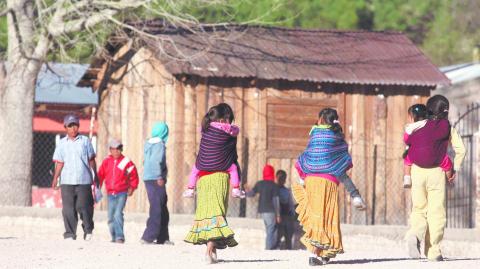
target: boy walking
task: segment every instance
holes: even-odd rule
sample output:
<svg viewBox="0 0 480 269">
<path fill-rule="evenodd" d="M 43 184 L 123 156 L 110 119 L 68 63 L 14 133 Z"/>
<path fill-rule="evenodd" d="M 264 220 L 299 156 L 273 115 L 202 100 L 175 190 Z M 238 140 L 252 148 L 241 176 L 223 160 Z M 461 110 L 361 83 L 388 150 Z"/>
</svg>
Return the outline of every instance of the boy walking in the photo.
<svg viewBox="0 0 480 269">
<path fill-rule="evenodd" d="M 123 211 L 125 207 L 127 199 L 127 195 L 131 196 L 138 185 L 139 181 L 137 170 L 133 162 L 127 157 L 122 154 L 123 146 L 119 140 L 114 139 L 110 141 L 109 146 L 110 155 L 105 158 L 100 167 L 98 174 L 100 182 L 100 189 L 104 181 L 108 197 L 108 222 L 110 233 L 112 238 L 112 242 L 119 243 L 125 243 L 124 228 L 124 222 Z"/>
<path fill-rule="evenodd" d="M 283 236 L 285 239 L 285 249 L 292 250 L 292 237 L 294 232 L 295 226 L 295 206 L 291 194 L 291 190 L 285 187 L 286 179 L 287 175 L 284 170 L 278 170 L 276 173 L 276 178 L 279 189 L 278 191 L 279 195 L 280 211 L 280 221 L 278 224 L 278 239 L 277 244 L 280 248 L 280 243 Z"/>
<path fill-rule="evenodd" d="M 277 229 L 276 224 L 280 222 L 280 207 L 279 202 L 278 187 L 274 180 L 274 167 L 268 164 L 264 166 L 263 173 L 263 180 L 256 183 L 253 189 L 247 192 L 247 197 L 254 197 L 258 192 L 259 194 L 258 212 L 262 216 L 265 225 L 266 231 L 266 249 L 269 250 L 275 249 L 277 244 Z"/>
<path fill-rule="evenodd" d="M 97 181 L 95 155 L 93 147 L 88 137 L 79 134 L 79 120 L 77 116 L 70 114 L 64 118 L 64 125 L 67 135 L 59 141 L 54 151 L 53 160 L 56 164 L 51 188 L 58 189 L 60 185 L 63 208 L 62 209 L 65 231 L 63 235 L 65 239 L 76 239 L 76 232 L 79 214 L 82 221 L 82 226 L 84 233 L 83 239 L 87 241 L 91 240 L 94 227 L 93 217 L 94 207 L 91 184 Z M 92 178 L 92 169 L 94 175 Z M 61 175 L 61 181 L 58 180 Z"/>
</svg>

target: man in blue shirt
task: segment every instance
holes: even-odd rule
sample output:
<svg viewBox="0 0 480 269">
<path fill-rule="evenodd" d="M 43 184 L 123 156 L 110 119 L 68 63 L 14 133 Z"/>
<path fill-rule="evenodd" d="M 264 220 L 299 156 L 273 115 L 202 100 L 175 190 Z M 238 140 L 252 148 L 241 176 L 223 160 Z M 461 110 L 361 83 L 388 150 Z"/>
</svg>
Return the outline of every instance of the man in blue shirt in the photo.
<svg viewBox="0 0 480 269">
<path fill-rule="evenodd" d="M 96 171 L 95 153 L 92 145 L 88 137 L 79 134 L 79 120 L 77 116 L 71 114 L 64 117 L 64 125 L 67 135 L 58 142 L 53 157 L 55 164 L 55 171 L 52 183 L 52 188 L 58 189 L 60 185 L 63 207 L 62 212 L 65 229 L 64 238 L 76 240 L 76 232 L 79 213 L 84 233 L 84 240 L 88 241 L 91 240 L 94 223 L 93 221 L 94 203 L 91 186 L 93 182 L 98 182 Z"/>
</svg>

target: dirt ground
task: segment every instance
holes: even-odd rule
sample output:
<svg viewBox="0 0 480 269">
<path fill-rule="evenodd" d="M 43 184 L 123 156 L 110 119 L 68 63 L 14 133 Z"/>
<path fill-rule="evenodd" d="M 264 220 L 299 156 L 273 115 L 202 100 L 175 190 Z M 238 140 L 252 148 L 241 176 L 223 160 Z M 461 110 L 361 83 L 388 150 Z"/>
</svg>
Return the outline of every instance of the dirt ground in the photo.
<svg viewBox="0 0 480 269">
<path fill-rule="evenodd" d="M 203 260 L 205 247 L 186 244 L 182 240 L 188 229 L 188 225 L 171 223 L 170 232 L 174 246 L 156 245 L 141 245 L 139 240 L 145 225 L 137 221 L 127 221 L 125 225 L 126 244 L 110 243 L 107 225 L 105 220 L 96 221 L 96 227 L 92 241 L 76 240 L 66 240 L 62 239 L 63 225 L 62 218 L 43 218 L 28 216 L 0 216 L 0 268 L 168 268 L 285 268 L 308 268 L 308 254 L 302 250 L 287 251 L 283 250 L 267 251 L 262 249 L 264 233 L 257 225 L 253 228 L 245 227 L 237 228 L 232 224 L 239 244 L 236 248 L 218 251 L 220 263 L 206 266 Z M 410 260 L 406 254 L 403 241 L 368 235 L 347 235 L 343 238 L 345 253 L 336 257 L 326 268 L 386 268 L 390 269 L 403 268 L 419 269 L 440 268 L 480 268 L 480 242 L 454 241 L 444 241 L 442 248 L 447 261 L 441 262 L 429 262 L 425 260 Z"/>
</svg>

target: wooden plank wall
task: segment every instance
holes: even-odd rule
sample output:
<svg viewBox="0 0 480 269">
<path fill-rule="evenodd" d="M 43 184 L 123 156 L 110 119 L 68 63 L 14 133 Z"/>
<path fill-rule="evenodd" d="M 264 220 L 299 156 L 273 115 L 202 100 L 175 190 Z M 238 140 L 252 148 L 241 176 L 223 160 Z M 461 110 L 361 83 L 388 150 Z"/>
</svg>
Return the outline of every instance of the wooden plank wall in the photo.
<svg viewBox="0 0 480 269">
<path fill-rule="evenodd" d="M 340 118 L 354 162 L 351 176 L 367 203 L 368 210 L 361 212 L 351 208 L 349 197 L 340 185 L 341 196 L 342 220 L 349 223 L 364 224 L 406 224 L 410 206 L 409 191 L 402 188 L 403 168 L 401 157 L 404 148 L 402 138 L 407 108 L 417 102 L 424 102 L 426 97 L 407 96 L 405 92 L 382 97 L 364 90 L 344 89 L 348 93 L 330 94 L 319 91 L 308 91 L 300 89 L 278 89 L 275 84 L 259 89 L 255 85 L 227 87 L 211 83 L 208 79 L 189 77 L 175 77 L 169 74 L 148 50 L 140 50 L 132 59 L 126 75 L 121 78 L 122 69 L 113 75 L 121 79 L 120 83 L 110 85 L 103 93 L 98 115 L 99 128 L 98 137 L 98 163 L 108 154 L 107 142 L 113 137 L 123 139 L 126 154 L 135 162 L 141 175 L 143 175 L 143 146 L 155 121 L 167 121 L 170 127 L 170 136 L 167 146 L 167 162 L 169 169 L 169 181 L 168 185 L 169 207 L 174 213 L 194 213 L 194 199 L 183 199 L 181 195 L 186 186 L 190 169 L 195 161 L 200 139 L 200 123 L 208 108 L 220 102 L 226 102 L 231 105 L 235 113 L 235 122 L 241 129 L 238 144 L 239 162 L 242 168 L 242 180 L 250 189 L 262 176 L 263 166 L 268 163 L 287 172 L 289 186 L 298 176 L 294 168 L 296 156 L 274 154 L 268 143 L 268 104 L 282 99 L 288 104 L 289 100 L 318 104 L 319 108 L 325 103 L 342 111 Z M 248 217 L 257 217 L 257 198 L 245 202 L 230 199 L 230 216 L 245 212 Z M 148 204 L 144 187 L 142 182 L 139 189 L 127 204 L 127 211 L 148 211 Z M 305 137 L 307 142 L 308 134 L 298 134 Z"/>
<path fill-rule="evenodd" d="M 124 155 L 128 156 L 136 165 L 141 178 L 143 174 L 143 146 L 150 134 L 153 124 L 158 121 L 173 120 L 175 111 L 167 109 L 167 94 L 172 95 L 174 78 L 163 69 L 147 50 L 140 50 L 126 67 L 113 74 L 112 79 L 119 79 L 120 83 L 109 84 L 107 89 L 102 93 L 98 116 L 99 124 L 97 162 L 100 164 L 104 157 L 108 155 L 108 141 L 113 138 L 121 139 L 124 145 Z M 138 190 L 127 201 L 126 211 L 148 212 L 148 201 L 144 185 L 141 180 Z M 170 147 L 172 140 L 167 142 L 167 162 L 173 162 L 175 156 L 174 147 Z M 173 192 L 168 187 L 170 196 L 169 207 L 173 208 Z M 177 125 L 170 124 L 170 134 L 177 132 Z M 101 208 L 105 208 L 105 201 L 101 203 Z M 176 167 L 168 167 L 171 169 Z"/>
</svg>

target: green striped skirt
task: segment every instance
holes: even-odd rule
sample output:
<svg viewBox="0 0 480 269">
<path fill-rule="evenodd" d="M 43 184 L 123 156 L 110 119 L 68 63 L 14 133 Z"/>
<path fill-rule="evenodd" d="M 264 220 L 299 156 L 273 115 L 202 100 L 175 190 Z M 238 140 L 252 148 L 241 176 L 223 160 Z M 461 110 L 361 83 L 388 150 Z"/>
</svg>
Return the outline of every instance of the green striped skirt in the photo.
<svg viewBox="0 0 480 269">
<path fill-rule="evenodd" d="M 183 241 L 194 244 L 205 244 L 209 241 L 214 241 L 217 248 L 235 247 L 238 244 L 234 238 L 234 232 L 228 225 L 226 218 L 228 204 L 229 182 L 229 174 L 222 172 L 218 172 L 213 174 L 202 176 L 198 181 L 196 189 L 197 193 L 197 204 L 193 226 Z"/>
</svg>

